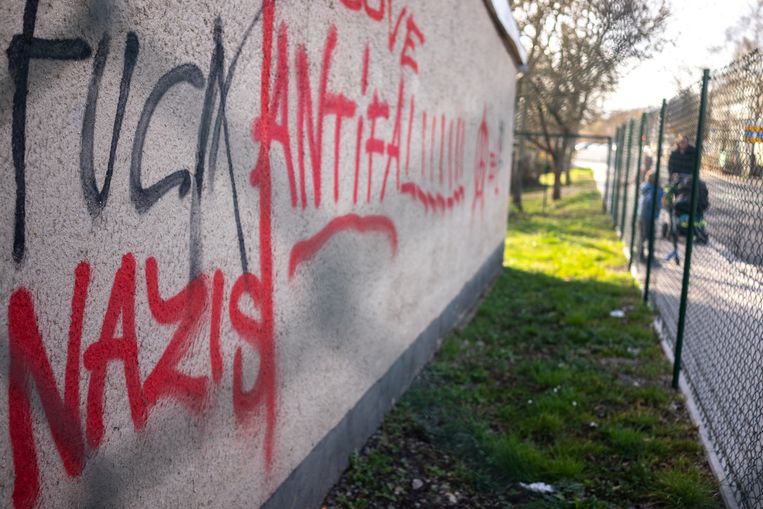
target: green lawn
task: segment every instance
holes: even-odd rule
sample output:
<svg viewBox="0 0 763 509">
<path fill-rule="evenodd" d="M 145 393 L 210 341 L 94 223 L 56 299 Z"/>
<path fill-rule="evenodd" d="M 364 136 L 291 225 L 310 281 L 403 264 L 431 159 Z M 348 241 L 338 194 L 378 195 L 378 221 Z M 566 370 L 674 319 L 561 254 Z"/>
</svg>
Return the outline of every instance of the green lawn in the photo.
<svg viewBox="0 0 763 509">
<path fill-rule="evenodd" d="M 327 507 L 594 507 L 721 507 L 717 486 L 680 396 L 669 388 L 670 368 L 650 327 L 653 313 L 641 304 L 638 288 L 626 270 L 621 245 L 604 213 L 589 170 L 575 170 L 572 188 L 564 188 L 564 198 L 542 210 L 542 193 L 525 193 L 525 213 L 511 212 L 503 273 L 468 325 L 448 337 L 436 357 L 392 411 L 324 502 Z M 545 482 L 553 487 L 553 494 L 534 494 L 519 483 Z M 614 309 L 625 310 L 624 319 L 609 316 Z"/>
</svg>

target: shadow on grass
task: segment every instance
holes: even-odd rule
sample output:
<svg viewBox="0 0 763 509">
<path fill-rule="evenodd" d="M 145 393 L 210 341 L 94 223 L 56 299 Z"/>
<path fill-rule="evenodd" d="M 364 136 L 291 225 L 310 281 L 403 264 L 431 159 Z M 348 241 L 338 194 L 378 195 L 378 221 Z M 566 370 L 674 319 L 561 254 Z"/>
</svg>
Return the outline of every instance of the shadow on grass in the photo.
<svg viewBox="0 0 763 509">
<path fill-rule="evenodd" d="M 530 495 L 517 484 L 542 481 L 554 485 L 556 492 L 539 498 L 552 506 L 577 502 L 625 505 L 645 503 L 682 507 L 714 507 L 714 484 L 706 469 L 700 468 L 705 459 L 676 394 L 669 389 L 669 368 L 649 327 L 651 312 L 641 305 L 632 287 L 587 280 L 569 282 L 547 275 L 506 268 L 468 327 L 448 337 L 434 362 L 423 372 L 394 411 L 405 432 L 414 434 L 443 454 L 458 457 L 468 472 L 466 480 L 478 491 L 513 504 L 536 503 L 539 497 Z M 616 308 L 627 309 L 625 318 L 612 318 L 608 312 Z"/>
</svg>

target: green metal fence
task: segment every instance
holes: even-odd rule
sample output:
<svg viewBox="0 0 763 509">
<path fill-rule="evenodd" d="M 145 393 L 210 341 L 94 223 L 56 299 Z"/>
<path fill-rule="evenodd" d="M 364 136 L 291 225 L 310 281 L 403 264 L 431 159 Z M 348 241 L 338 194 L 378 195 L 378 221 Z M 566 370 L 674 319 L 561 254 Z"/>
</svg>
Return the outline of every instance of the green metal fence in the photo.
<svg viewBox="0 0 763 509">
<path fill-rule="evenodd" d="M 630 265 L 644 287 L 644 297 L 659 313 L 662 332 L 674 360 L 674 388 L 679 386 L 679 373 L 695 405 L 729 504 L 747 508 L 763 507 L 763 55 L 754 52 L 722 69 L 704 73 L 701 79 L 655 109 L 628 121 L 618 128 L 615 135 L 616 148 L 607 172 L 604 206 L 623 240 Z M 645 175 L 651 175 L 659 185 L 644 184 Z"/>
</svg>

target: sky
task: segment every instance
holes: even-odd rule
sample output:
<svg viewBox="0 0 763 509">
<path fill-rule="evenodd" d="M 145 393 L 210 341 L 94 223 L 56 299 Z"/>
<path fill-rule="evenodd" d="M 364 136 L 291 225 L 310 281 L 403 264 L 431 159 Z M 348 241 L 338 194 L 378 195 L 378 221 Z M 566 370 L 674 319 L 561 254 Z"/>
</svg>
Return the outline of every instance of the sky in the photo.
<svg viewBox="0 0 763 509">
<path fill-rule="evenodd" d="M 670 0 L 672 14 L 667 24 L 665 37 L 668 42 L 662 52 L 647 61 L 626 68 L 617 90 L 604 101 L 604 112 L 644 107 L 659 106 L 663 98 L 669 98 L 676 94 L 677 88 L 674 77 L 677 73 L 686 79 L 687 73 L 676 70 L 681 67 L 695 68 L 697 80 L 701 79 L 701 69 L 705 67 L 712 69 L 725 66 L 732 58 L 733 47 L 725 43 L 726 39 L 726 30 L 736 24 L 740 18 L 748 12 L 749 0 Z M 714 53 L 709 50 L 715 46 L 726 46 L 722 51 Z"/>
</svg>

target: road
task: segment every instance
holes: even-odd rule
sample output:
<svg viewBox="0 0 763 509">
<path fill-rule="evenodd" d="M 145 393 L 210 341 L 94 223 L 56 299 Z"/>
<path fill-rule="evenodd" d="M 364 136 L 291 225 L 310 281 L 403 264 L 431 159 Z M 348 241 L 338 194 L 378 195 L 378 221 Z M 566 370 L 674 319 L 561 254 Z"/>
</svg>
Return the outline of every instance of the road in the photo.
<svg viewBox="0 0 763 509">
<path fill-rule="evenodd" d="M 573 161 L 573 166 L 588 168 L 592 169 L 594 173 L 594 178 L 600 193 L 604 194 L 604 189 L 606 177 L 607 165 L 607 144 L 593 144 L 584 149 L 576 151 Z M 614 155 L 614 147 L 612 152 Z"/>
<path fill-rule="evenodd" d="M 756 178 L 742 178 L 730 175 L 721 175 L 706 173 L 702 178 L 707 182 L 711 206 L 705 215 L 710 233 L 723 247 L 727 254 L 744 262 L 763 267 L 763 203 L 759 200 L 763 190 L 763 180 Z"/>
</svg>

